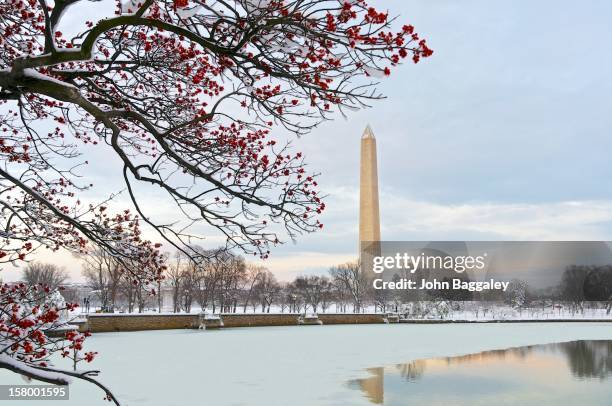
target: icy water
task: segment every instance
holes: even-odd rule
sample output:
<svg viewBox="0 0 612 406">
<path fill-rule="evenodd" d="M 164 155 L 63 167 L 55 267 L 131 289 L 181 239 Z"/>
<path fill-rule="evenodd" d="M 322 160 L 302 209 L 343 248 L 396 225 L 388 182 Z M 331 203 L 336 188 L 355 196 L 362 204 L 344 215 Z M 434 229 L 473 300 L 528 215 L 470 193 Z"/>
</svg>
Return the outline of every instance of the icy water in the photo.
<svg viewBox="0 0 612 406">
<path fill-rule="evenodd" d="M 503 350 L 487 351 L 463 356 L 423 359 L 395 365 L 368 369 L 370 377 L 349 381 L 349 387 L 357 389 L 373 404 L 396 405 L 520 405 L 524 406 L 533 405 L 611 405 L 612 399 L 612 340 L 602 340 L 598 341 L 579 341 L 512 348 Z"/>
<path fill-rule="evenodd" d="M 88 341 L 88 349 L 100 352 L 99 357 L 87 367 L 101 370 L 100 380 L 111 389 L 128 406 L 236 406 L 240 405 L 271 406 L 372 406 L 371 396 L 356 385 L 356 380 L 372 378 L 368 368 L 385 366 L 382 395 L 388 404 L 417 406 L 433 404 L 429 395 L 459 387 L 461 392 L 445 405 L 477 404 L 476 400 L 493 395 L 496 401 L 480 403 L 497 406 L 503 404 L 501 396 L 528 378 L 543 399 L 556 399 L 555 406 L 572 405 L 598 405 L 600 387 L 612 385 L 612 380 L 586 379 L 577 382 L 567 373 L 566 358 L 559 352 L 536 349 L 529 352 L 543 361 L 535 364 L 528 355 L 523 362 L 530 363 L 532 369 L 518 368 L 518 357 L 509 353 L 499 363 L 473 376 L 464 371 L 478 371 L 477 364 L 468 362 L 452 364 L 456 371 L 464 367 L 463 382 L 448 369 L 433 367 L 434 363 L 427 364 L 421 377 L 411 383 L 392 370 L 396 364 L 409 364 L 415 360 L 443 359 L 489 351 L 544 344 L 574 341 L 612 340 L 612 323 L 499 323 L 501 324 L 378 325 L 295 326 L 227 329 L 215 331 L 177 330 L 94 334 Z M 84 382 L 76 382 L 70 386 L 70 401 L 19 401 L 15 405 L 91 406 L 110 405 L 96 387 Z M 580 401 L 565 397 L 559 401 L 557 393 L 572 385 L 582 386 L 584 393 Z M 23 383 L 21 377 L 0 369 L 0 384 Z M 405 400 L 411 389 L 420 390 L 420 396 L 413 401 Z M 536 378 L 548 382 L 550 386 L 535 386 Z M 501 375 L 492 377 L 490 372 L 498 370 Z M 506 404 L 524 405 L 507 399 Z M 504 373 L 509 380 L 498 380 Z M 579 363 L 581 369 L 589 369 Z"/>
</svg>

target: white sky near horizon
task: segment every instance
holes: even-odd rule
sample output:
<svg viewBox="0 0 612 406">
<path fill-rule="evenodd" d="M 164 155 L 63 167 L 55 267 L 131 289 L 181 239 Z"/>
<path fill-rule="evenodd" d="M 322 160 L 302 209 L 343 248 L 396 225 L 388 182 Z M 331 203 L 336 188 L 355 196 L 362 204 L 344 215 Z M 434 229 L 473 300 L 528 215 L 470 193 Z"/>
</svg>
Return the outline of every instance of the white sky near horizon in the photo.
<svg viewBox="0 0 612 406">
<path fill-rule="evenodd" d="M 612 189 L 609 182 L 612 165 L 608 152 L 612 149 L 611 127 L 612 58 L 607 51 L 612 39 L 609 17 L 612 13 L 612 3 L 594 0 L 581 2 L 544 0 L 538 1 L 435 0 L 379 1 L 370 2 L 399 16 L 398 24 L 412 23 L 436 53 L 416 66 L 409 62 L 393 71 L 378 87 L 388 98 L 374 104 L 372 108 L 324 124 L 294 142 L 295 148 L 304 152 L 311 168 L 322 173 L 320 183 L 328 208 L 321 220 L 326 224 L 321 232 L 301 237 L 296 244 L 289 242 L 273 251 L 271 259 L 264 262 L 282 281 L 300 274 L 324 273 L 332 265 L 357 258 L 358 228 L 359 140 L 364 127 L 370 122 L 378 141 L 382 239 L 387 240 L 612 240 Z M 87 148 L 86 152 L 95 158 L 88 173 L 95 187 L 88 197 L 94 201 L 122 189 L 121 171 L 108 150 Z M 103 1 L 70 7 L 63 22 L 67 26 L 105 12 L 112 14 L 114 2 Z M 36 259 L 64 265 L 75 281 L 80 279 L 80 264 L 69 253 L 44 253 Z M 172 216 L 176 210 L 157 195 L 146 195 L 147 209 L 162 216 Z M 4 280 L 18 279 L 20 270 L 5 268 L 0 275 Z"/>
</svg>

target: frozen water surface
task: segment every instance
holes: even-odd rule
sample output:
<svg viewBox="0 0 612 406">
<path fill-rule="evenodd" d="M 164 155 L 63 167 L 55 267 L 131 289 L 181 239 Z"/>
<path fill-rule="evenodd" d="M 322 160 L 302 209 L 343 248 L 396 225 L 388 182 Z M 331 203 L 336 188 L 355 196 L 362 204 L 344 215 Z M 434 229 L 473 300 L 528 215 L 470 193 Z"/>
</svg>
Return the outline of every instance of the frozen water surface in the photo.
<svg viewBox="0 0 612 406">
<path fill-rule="evenodd" d="M 212 405 L 216 406 L 231 405 L 367 405 L 369 400 L 348 385 L 347 381 L 369 377 L 366 368 L 403 363 L 418 359 L 468 354 L 512 347 L 578 340 L 595 340 L 612 339 L 611 323 L 500 323 L 496 324 L 384 325 L 353 325 L 238 328 L 213 331 L 177 330 L 94 334 L 89 340 L 89 348 L 100 352 L 99 358 L 90 367 L 104 371 L 100 377 L 126 405 L 181 406 Z M 70 401 L 44 402 L 45 405 L 108 405 L 100 391 L 90 384 L 77 382 L 71 385 Z M 0 383 L 5 384 L 23 384 L 23 379 L 9 372 L 0 370 Z"/>
</svg>

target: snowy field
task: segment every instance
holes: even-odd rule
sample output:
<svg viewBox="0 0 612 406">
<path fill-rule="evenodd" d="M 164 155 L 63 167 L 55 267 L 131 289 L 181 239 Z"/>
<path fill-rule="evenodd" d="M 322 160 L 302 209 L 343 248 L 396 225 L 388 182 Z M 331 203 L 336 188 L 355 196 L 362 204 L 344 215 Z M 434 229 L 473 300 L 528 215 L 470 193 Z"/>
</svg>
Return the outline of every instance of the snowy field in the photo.
<svg viewBox="0 0 612 406">
<path fill-rule="evenodd" d="M 516 323 L 510 324 L 464 324 L 418 325 L 403 324 L 269 327 L 228 329 L 215 331 L 179 330 L 95 334 L 89 341 L 89 348 L 100 352 L 100 356 L 90 367 L 102 369 L 101 379 L 127 405 L 174 406 L 199 405 L 293 405 L 364 405 L 368 404 L 358 391 L 350 390 L 347 380 L 367 377 L 366 368 L 407 362 L 411 360 L 440 356 L 453 356 L 509 347 L 584 339 L 612 339 L 612 323 Z M 19 405 L 108 405 L 100 391 L 92 385 L 78 382 L 71 386 L 70 401 L 44 402 L 20 402 Z M 0 383 L 5 384 L 23 384 L 20 377 L 6 371 L 0 371 Z"/>
</svg>

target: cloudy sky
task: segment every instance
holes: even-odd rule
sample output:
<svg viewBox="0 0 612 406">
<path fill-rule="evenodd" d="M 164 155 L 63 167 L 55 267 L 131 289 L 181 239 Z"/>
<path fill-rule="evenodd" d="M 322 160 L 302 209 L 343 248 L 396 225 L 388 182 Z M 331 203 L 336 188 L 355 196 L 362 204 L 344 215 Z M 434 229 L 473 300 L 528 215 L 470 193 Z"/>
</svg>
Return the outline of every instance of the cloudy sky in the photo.
<svg viewBox="0 0 612 406">
<path fill-rule="evenodd" d="M 612 58 L 608 51 L 612 38 L 609 20 L 612 8 L 608 1 L 534 1 L 440 0 L 378 1 L 372 3 L 400 16 L 400 23 L 411 22 L 435 51 L 434 56 L 417 65 L 407 64 L 395 70 L 379 87 L 388 97 L 368 109 L 320 126 L 310 134 L 295 141 L 296 148 L 304 151 L 312 168 L 321 172 L 322 189 L 328 196 L 324 230 L 276 249 L 266 264 L 281 279 L 291 279 L 297 274 L 324 273 L 331 265 L 357 258 L 359 140 L 364 127 L 370 122 L 378 142 L 382 237 L 386 240 L 612 240 L 612 161 L 608 156 L 612 146 L 612 78 Z M 93 174 L 97 197 L 120 189 L 119 176 L 111 158 L 99 159 Z M 41 257 L 60 262 L 78 279 L 81 265 L 68 254 Z M 112 3 L 106 2 L 78 10 L 80 14 L 112 11 Z M 6 269 L 5 278 L 15 277 L 19 271 Z M 160 205 L 158 210 L 171 212 L 172 208 Z"/>
</svg>

